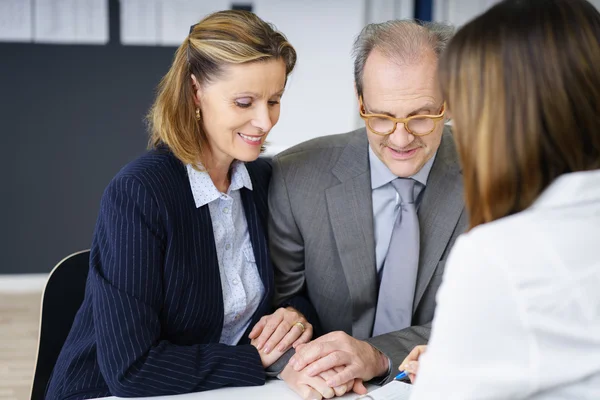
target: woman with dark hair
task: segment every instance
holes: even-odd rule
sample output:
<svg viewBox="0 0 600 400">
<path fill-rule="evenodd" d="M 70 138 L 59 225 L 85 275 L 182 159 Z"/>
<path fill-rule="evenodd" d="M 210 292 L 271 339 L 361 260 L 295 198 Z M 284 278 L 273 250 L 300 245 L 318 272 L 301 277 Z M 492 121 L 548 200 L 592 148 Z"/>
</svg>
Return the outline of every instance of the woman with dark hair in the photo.
<svg viewBox="0 0 600 400">
<path fill-rule="evenodd" d="M 429 345 L 422 358 L 411 400 L 432 399 L 600 399 L 600 162 L 600 13 L 586 0 L 505 0 L 463 27 L 452 40 L 440 64 L 440 82 L 454 120 L 454 134 L 461 158 L 471 230 L 458 239 L 446 266 Z M 406 366 L 425 350 L 418 347 L 400 368 L 416 371 Z"/>
</svg>

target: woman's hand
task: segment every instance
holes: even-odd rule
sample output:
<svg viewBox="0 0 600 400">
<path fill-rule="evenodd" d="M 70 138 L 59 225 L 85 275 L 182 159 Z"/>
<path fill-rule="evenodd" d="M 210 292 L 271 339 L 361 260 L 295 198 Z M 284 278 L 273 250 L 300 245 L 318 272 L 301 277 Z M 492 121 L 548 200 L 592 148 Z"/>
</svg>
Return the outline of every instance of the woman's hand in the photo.
<svg viewBox="0 0 600 400">
<path fill-rule="evenodd" d="M 285 352 L 281 352 L 276 349 L 272 351 L 268 354 L 265 353 L 264 350 L 258 350 L 258 348 L 257 348 L 259 355 L 261 359 L 262 364 L 265 369 L 269 367 L 279 359 Z M 256 340 L 252 340 L 251 343 L 254 347 L 257 347 Z"/>
<path fill-rule="evenodd" d="M 421 345 L 415 347 L 404 360 L 400 365 L 399 370 L 407 372 L 411 382 L 415 383 L 416 376 L 418 372 L 419 364 L 419 359 L 421 355 L 425 353 L 427 349 L 427 345 Z"/>
<path fill-rule="evenodd" d="M 336 396 L 342 396 L 346 393 L 352 391 L 355 384 L 355 380 L 353 379 L 341 385 L 333 388 Z M 338 373 L 343 372 L 343 367 L 334 367 L 336 368 L 326 371 L 325 371 L 318 375 L 326 382 Z"/>
<path fill-rule="evenodd" d="M 294 348 L 300 344 L 306 343 L 312 338 L 313 330 L 312 326 L 301 313 L 291 307 L 280 308 L 270 315 L 262 317 L 249 334 L 249 338 L 258 350 L 268 356 L 274 350 L 282 354 L 286 352 L 292 345 Z"/>
<path fill-rule="evenodd" d="M 309 377 L 306 371 L 295 371 L 293 367 L 288 364 L 281 373 L 280 376 L 292 390 L 298 394 L 303 400 L 319 400 L 333 398 L 336 394 L 335 390 L 327 385 L 326 381 L 320 376 Z"/>
</svg>

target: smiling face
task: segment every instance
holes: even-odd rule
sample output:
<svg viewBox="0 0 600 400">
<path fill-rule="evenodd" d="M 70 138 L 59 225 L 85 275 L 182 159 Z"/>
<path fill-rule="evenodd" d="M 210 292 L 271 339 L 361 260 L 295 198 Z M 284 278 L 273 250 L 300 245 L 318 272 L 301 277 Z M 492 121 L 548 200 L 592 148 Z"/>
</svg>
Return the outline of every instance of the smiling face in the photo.
<svg viewBox="0 0 600 400">
<path fill-rule="evenodd" d="M 414 115 L 438 115 L 444 102 L 437 82 L 437 59 L 433 53 L 425 54 L 417 63 L 399 66 L 376 49 L 369 55 L 364 68 L 362 80 L 363 84 L 363 102 L 366 113 L 387 115 L 399 118 L 404 118 Z M 369 143 L 373 151 L 382 162 L 398 177 L 410 177 L 417 173 L 431 158 L 439 148 L 443 130 L 443 121 L 438 121 L 432 133 L 424 136 L 415 136 L 407 132 L 403 124 L 398 124 L 395 131 L 387 136 L 378 135 L 367 129 Z"/>
<path fill-rule="evenodd" d="M 211 152 L 207 159 L 211 166 L 228 165 L 234 160 L 249 162 L 257 159 L 268 134 L 272 128 L 278 121 L 280 113 L 280 102 L 286 82 L 286 66 L 280 58 L 271 60 L 226 66 L 218 79 L 200 86 L 192 74 L 192 82 L 194 86 L 195 102 L 201 113 L 201 121 L 211 148 Z"/>
</svg>

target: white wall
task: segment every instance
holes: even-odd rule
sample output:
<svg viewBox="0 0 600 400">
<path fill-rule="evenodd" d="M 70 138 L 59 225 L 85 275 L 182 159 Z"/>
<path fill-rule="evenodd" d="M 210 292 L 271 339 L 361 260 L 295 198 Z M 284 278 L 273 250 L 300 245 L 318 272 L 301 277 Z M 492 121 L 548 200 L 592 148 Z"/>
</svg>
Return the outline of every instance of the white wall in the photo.
<svg viewBox="0 0 600 400">
<path fill-rule="evenodd" d="M 495 4 L 499 2 L 499 0 L 434 0 L 433 19 L 436 21 L 441 21 L 448 22 L 456 26 L 460 26 L 482 13 Z M 600 9 L 600 0 L 587 0 L 599 9 Z"/>
<path fill-rule="evenodd" d="M 271 153 L 309 139 L 323 135 L 349 131 L 356 128 L 358 122 L 353 112 L 356 108 L 353 87 L 351 49 L 354 38 L 363 26 L 365 17 L 363 0 L 254 0 L 254 12 L 264 20 L 274 23 L 287 37 L 298 53 L 297 65 L 288 82 L 288 86 L 282 100 L 280 121 L 269 137 Z"/>
<path fill-rule="evenodd" d="M 298 63 L 288 82 L 288 86 L 282 101 L 280 120 L 269 137 L 268 153 L 273 154 L 298 143 L 319 136 L 349 131 L 361 126 L 353 84 L 353 63 L 350 51 L 355 38 L 366 23 L 387 21 L 396 18 L 411 18 L 414 13 L 414 0 L 247 0 L 239 2 L 252 4 L 254 12 L 265 20 L 272 23 L 286 35 L 298 52 Z M 121 29 L 123 43 L 134 45 L 159 45 L 178 46 L 187 34 L 187 27 L 211 12 L 229 8 L 232 2 L 228 0 L 121 0 Z"/>
<path fill-rule="evenodd" d="M 587 0 L 591 3 L 598 9 L 600 10 L 600 0 Z"/>
<path fill-rule="evenodd" d="M 288 82 L 288 86 L 282 101 L 280 121 L 269 136 L 268 154 L 273 154 L 293 145 L 319 136 L 350 131 L 362 125 L 354 92 L 353 65 L 351 50 L 355 38 L 367 22 L 379 22 L 396 18 L 409 17 L 413 15 L 413 2 L 408 0 L 253 0 L 254 12 L 267 21 L 274 23 L 288 38 L 298 52 L 298 63 Z"/>
<path fill-rule="evenodd" d="M 487 9 L 500 0 L 434 0 L 433 17 L 435 21 L 441 21 L 450 23 L 456 26 L 460 26 L 487 10 Z"/>
</svg>

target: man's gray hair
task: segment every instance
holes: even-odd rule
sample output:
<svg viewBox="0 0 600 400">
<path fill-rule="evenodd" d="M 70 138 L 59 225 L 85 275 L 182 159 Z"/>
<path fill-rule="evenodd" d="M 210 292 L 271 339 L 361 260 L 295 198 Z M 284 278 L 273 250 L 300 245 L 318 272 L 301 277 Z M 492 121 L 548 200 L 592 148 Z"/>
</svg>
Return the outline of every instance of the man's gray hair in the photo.
<svg viewBox="0 0 600 400">
<path fill-rule="evenodd" d="M 406 65 L 418 63 L 424 55 L 431 51 L 439 58 L 446 48 L 454 34 L 455 28 L 451 25 L 434 22 L 424 22 L 413 20 L 392 20 L 386 22 L 369 24 L 365 26 L 357 37 L 353 45 L 354 69 L 355 82 L 358 95 L 362 95 L 363 90 L 362 79 L 364 68 L 369 55 L 375 48 L 386 57 L 401 65 Z"/>
</svg>

